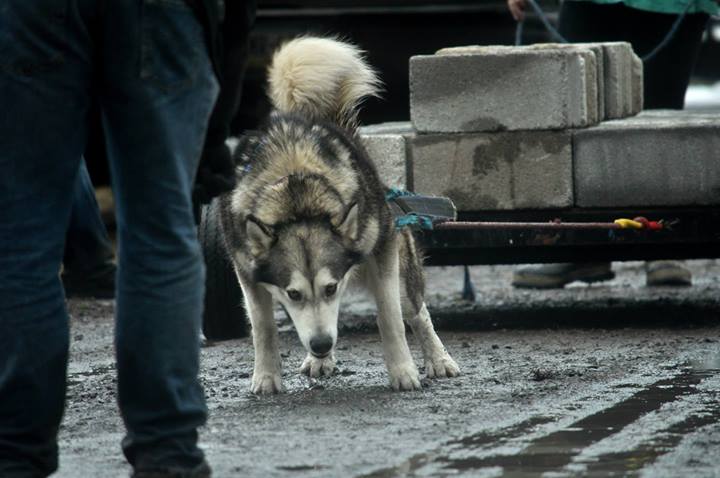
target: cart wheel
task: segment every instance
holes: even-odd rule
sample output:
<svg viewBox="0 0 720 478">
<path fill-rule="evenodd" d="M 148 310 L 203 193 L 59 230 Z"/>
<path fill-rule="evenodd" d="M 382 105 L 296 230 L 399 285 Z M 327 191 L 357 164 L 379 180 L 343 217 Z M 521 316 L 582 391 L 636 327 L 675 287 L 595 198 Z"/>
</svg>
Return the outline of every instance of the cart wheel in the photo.
<svg viewBox="0 0 720 478">
<path fill-rule="evenodd" d="M 203 331 L 206 338 L 212 341 L 233 339 L 247 336 L 246 317 L 243 305 L 243 296 L 230 260 L 226 251 L 219 220 L 217 199 L 209 205 L 202 208 L 199 229 L 199 238 L 203 253 L 206 266 L 206 288 L 203 318 Z"/>
</svg>

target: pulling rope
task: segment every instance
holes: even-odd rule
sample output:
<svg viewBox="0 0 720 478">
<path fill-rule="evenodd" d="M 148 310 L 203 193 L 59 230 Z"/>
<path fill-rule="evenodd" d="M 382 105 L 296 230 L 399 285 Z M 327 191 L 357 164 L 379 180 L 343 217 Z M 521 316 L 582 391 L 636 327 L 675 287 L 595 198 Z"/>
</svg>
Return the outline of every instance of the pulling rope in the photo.
<svg viewBox="0 0 720 478">
<path fill-rule="evenodd" d="M 555 230 L 614 230 L 627 229 L 657 231 L 669 229 L 676 222 L 658 221 L 651 221 L 644 217 L 637 217 L 633 219 L 623 218 L 617 219 L 612 222 L 563 222 L 559 219 L 547 222 L 500 222 L 478 221 L 456 221 L 456 209 L 450 198 L 421 195 L 397 188 L 389 188 L 384 195 L 394 217 L 396 229 L 408 227 L 421 230 L 517 230 L 532 229 Z"/>
<path fill-rule="evenodd" d="M 651 221 L 643 217 L 637 217 L 633 219 L 621 218 L 611 222 L 562 222 L 558 220 L 550 222 L 514 222 L 454 221 L 443 222 L 434 225 L 434 230 L 513 230 L 536 229 L 559 230 L 613 230 L 628 229 L 658 231 L 670 228 L 670 224 L 662 220 L 658 221 Z"/>
<path fill-rule="evenodd" d="M 647 62 L 654 58 L 657 54 L 665 48 L 674 37 L 687 14 L 691 6 L 695 5 L 696 0 L 688 0 L 684 10 L 679 14 L 668 32 L 658 45 L 641 58 L 643 62 Z M 535 0 L 526 0 L 529 4 L 534 12 L 542 22 L 546 29 L 557 42 L 562 43 L 571 43 L 559 33 L 559 31 L 552 25 L 544 11 L 540 7 Z M 515 38 L 515 45 L 518 46 L 522 45 L 523 27 L 524 19 L 517 23 Z"/>
</svg>

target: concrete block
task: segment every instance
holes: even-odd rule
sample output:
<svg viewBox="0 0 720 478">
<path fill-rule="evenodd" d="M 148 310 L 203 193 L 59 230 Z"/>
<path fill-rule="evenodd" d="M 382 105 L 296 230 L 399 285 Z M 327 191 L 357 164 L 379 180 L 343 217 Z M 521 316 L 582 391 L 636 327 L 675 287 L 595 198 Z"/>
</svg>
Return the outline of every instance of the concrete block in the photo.
<svg viewBox="0 0 720 478">
<path fill-rule="evenodd" d="M 388 122 L 362 126 L 359 130 L 361 136 L 379 134 L 399 134 L 406 137 L 414 135 L 415 131 L 409 121 L 399 121 L 397 122 Z"/>
<path fill-rule="evenodd" d="M 633 104 L 633 77 L 632 48 L 629 43 L 623 42 L 602 43 L 605 55 L 604 81 L 605 95 L 605 119 L 616 119 L 626 117 L 632 114 Z"/>
<path fill-rule="evenodd" d="M 419 193 L 451 197 L 460 211 L 554 208 L 563 208 L 573 206 L 571 133 L 564 131 L 522 131 L 520 132 L 480 133 L 456 135 L 442 134 L 418 135 L 409 142 L 410 147 L 415 191 Z"/>
<path fill-rule="evenodd" d="M 412 57 L 410 61 L 410 91 L 411 121 L 418 132 L 470 132 L 516 130 L 561 129 L 590 126 L 599 120 L 597 105 L 597 70 L 595 54 L 592 50 L 569 49 L 531 49 L 524 47 L 467 47 L 442 50 L 435 55 Z"/>
<path fill-rule="evenodd" d="M 720 112 L 700 113 L 669 111 L 646 111 L 635 117 L 605 122 L 595 127 L 575 131 L 573 135 L 575 200 L 578 207 L 642 207 L 720 205 Z"/>
<path fill-rule="evenodd" d="M 586 61 L 590 63 L 591 68 L 588 68 L 588 74 L 586 77 L 586 81 L 590 88 L 594 88 L 596 98 L 594 101 L 590 101 L 591 90 L 588 96 L 588 103 L 587 107 L 593 117 L 598 122 L 605 119 L 605 95 L 604 80 L 605 74 L 604 70 L 605 56 L 604 49 L 601 43 L 577 43 L 573 44 L 551 43 L 542 43 L 526 46 L 530 49 L 573 49 L 582 52 L 589 50 L 594 53 L 594 58 L 586 58 Z M 596 67 L 595 68 L 594 74 L 590 74 L 592 66 Z"/>
<path fill-rule="evenodd" d="M 618 119 L 637 114 L 642 110 L 643 100 L 643 64 L 639 57 L 634 53 L 630 44 L 626 42 L 606 42 L 604 43 L 585 43 L 561 44 L 553 43 L 532 45 L 528 48 L 554 48 L 559 49 L 566 48 L 589 49 L 594 52 L 598 61 L 597 73 L 598 83 L 598 95 L 603 97 L 598 99 L 601 119 Z"/>
<path fill-rule="evenodd" d="M 631 114 L 635 115 L 639 113 L 643 110 L 644 102 L 644 66 L 642 60 L 634 53 L 632 53 L 631 87 L 632 91 L 631 95 L 632 99 L 631 110 Z"/>
<path fill-rule="evenodd" d="M 386 186 L 412 190 L 411 177 L 406 148 L 407 137 L 413 137 L 414 133 L 409 122 L 399 123 L 386 123 L 360 128 L 360 138 L 370 158 L 376 166 L 380 177 Z"/>
<path fill-rule="evenodd" d="M 630 44 L 626 42 L 606 42 L 604 43 L 588 43 L 558 44 L 554 43 L 533 45 L 529 48 L 567 48 L 590 49 L 595 53 L 598 60 L 597 76 L 598 80 L 598 94 L 604 97 L 597 100 L 602 106 L 602 119 L 617 119 L 637 114 L 642 110 L 643 94 L 643 63 L 634 53 Z"/>
</svg>

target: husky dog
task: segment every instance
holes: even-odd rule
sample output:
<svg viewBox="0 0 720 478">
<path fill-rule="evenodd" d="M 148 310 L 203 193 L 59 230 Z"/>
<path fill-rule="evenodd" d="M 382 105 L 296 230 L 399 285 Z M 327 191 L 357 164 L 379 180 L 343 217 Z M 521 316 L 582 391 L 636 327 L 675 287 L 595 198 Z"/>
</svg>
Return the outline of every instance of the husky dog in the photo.
<svg viewBox="0 0 720 478">
<path fill-rule="evenodd" d="M 274 109 L 264 130 L 243 136 L 236 151 L 239 181 L 236 189 L 220 198 L 219 214 L 226 245 L 243 292 L 252 328 L 255 358 L 251 392 L 265 394 L 281 392 L 281 365 L 276 324 L 273 317 L 273 300 L 279 302 L 289 315 L 308 354 L 299 371 L 313 377 L 332 374 L 336 364 L 334 355 L 340 300 L 352 277 L 370 290 L 378 306 L 378 322 L 390 384 L 396 390 L 420 389 L 419 374 L 406 341 L 403 318 L 408 322 L 421 343 L 428 378 L 457 376 L 460 370 L 436 335 L 424 301 L 424 279 L 421 261 L 410 231 L 397 231 L 385 197 L 386 189 L 356 135 L 358 106 L 364 98 L 377 94 L 380 82 L 355 46 L 332 39 L 304 37 L 286 43 L 275 53 L 269 71 L 269 93 Z"/>
</svg>

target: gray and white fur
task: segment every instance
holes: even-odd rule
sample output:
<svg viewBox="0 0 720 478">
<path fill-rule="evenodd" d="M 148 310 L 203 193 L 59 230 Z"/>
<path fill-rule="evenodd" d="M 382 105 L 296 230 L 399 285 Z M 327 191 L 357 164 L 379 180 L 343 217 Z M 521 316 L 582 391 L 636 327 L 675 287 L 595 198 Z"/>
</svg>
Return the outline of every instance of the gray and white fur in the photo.
<svg viewBox="0 0 720 478">
<path fill-rule="evenodd" d="M 273 316 L 273 301 L 279 302 L 288 313 L 308 354 L 299 371 L 313 377 L 329 375 L 334 371 L 340 299 L 352 280 L 372 292 L 378 307 L 378 323 L 391 387 L 397 390 L 420 389 L 419 374 L 406 341 L 403 319 L 409 324 L 422 345 L 427 377 L 453 377 L 460 372 L 435 332 L 424 302 L 424 281 L 421 257 L 409 231 L 397 231 L 385 197 L 386 189 L 356 136 L 357 110 L 363 98 L 377 94 L 380 82 L 372 69 L 365 62 L 361 51 L 351 44 L 328 38 L 301 37 L 283 45 L 274 55 L 269 71 L 269 95 L 275 108 L 262 131 L 243 136 L 236 151 L 239 181 L 235 189 L 219 199 L 223 235 L 245 297 L 245 304 L 251 324 L 255 355 L 252 392 L 264 394 L 281 392 L 281 359 L 278 347 L 278 332 Z"/>
</svg>

